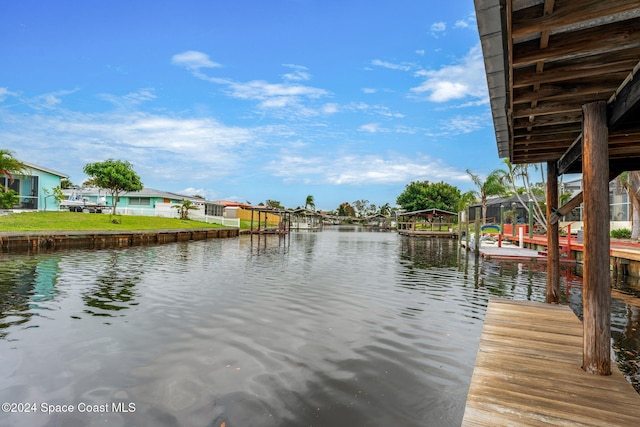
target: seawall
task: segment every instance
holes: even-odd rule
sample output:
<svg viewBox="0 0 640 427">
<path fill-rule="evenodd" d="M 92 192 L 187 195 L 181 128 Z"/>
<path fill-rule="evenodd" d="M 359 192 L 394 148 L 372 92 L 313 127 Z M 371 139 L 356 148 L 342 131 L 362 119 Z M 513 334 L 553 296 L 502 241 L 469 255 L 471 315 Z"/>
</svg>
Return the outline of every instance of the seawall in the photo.
<svg viewBox="0 0 640 427">
<path fill-rule="evenodd" d="M 202 240 L 217 238 L 239 237 L 239 228 L 198 228 L 196 229 L 180 229 L 116 231 L 70 231 L 48 232 L 8 232 L 0 233 L 0 251 L 5 252 L 37 252 L 41 250 L 78 249 L 80 248 L 95 249 L 135 246 L 150 244 L 159 244 L 175 242 Z"/>
</svg>

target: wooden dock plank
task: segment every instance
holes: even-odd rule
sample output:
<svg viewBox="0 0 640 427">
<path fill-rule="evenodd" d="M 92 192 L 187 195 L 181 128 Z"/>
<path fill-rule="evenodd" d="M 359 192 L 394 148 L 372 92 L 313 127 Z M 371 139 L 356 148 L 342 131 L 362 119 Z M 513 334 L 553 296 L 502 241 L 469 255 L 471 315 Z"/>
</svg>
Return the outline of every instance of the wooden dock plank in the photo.
<svg viewBox="0 0 640 427">
<path fill-rule="evenodd" d="M 463 420 L 462 426 L 539 426 L 546 425 L 569 426 L 636 426 L 640 417 L 640 396 L 625 379 L 616 366 L 612 366 L 612 376 L 599 376 L 586 373 L 581 369 L 582 359 L 582 324 L 568 307 L 531 302 L 491 299 L 488 306 Z"/>
</svg>

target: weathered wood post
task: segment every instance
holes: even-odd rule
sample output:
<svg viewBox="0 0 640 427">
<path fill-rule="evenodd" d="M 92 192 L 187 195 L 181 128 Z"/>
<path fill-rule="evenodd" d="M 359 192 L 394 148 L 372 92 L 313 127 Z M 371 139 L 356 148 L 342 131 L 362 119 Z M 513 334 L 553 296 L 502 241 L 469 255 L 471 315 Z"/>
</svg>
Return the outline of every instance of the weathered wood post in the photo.
<svg viewBox="0 0 640 427">
<path fill-rule="evenodd" d="M 480 250 L 480 243 L 481 245 L 480 238 L 481 238 L 480 234 L 481 227 L 480 212 L 480 208 L 476 207 L 475 210 L 475 250 L 476 256 L 479 256 Z"/>
<path fill-rule="evenodd" d="M 559 197 L 558 196 L 558 171 L 557 162 L 550 160 L 547 164 L 547 196 L 546 205 L 547 227 L 547 270 L 546 303 L 559 303 L 560 276 L 559 267 L 559 223 L 551 224 L 551 216 L 558 206 Z"/>
<path fill-rule="evenodd" d="M 584 232 L 583 309 L 583 369 L 590 374 L 611 375 L 610 346 L 610 285 L 609 262 L 610 258 L 609 203 L 609 168 L 608 135 L 606 102 L 600 101 L 583 105 L 583 154 Z"/>
<path fill-rule="evenodd" d="M 533 236 L 534 216 L 533 218 L 533 200 L 529 199 L 528 204 L 528 237 L 531 239 Z"/>
<path fill-rule="evenodd" d="M 465 232 L 466 230 L 465 239 L 465 247 L 467 251 L 469 250 L 470 234 L 470 207 L 465 208 Z"/>
<path fill-rule="evenodd" d="M 517 216 L 517 212 L 516 210 L 517 206 L 516 202 L 512 202 L 512 237 L 515 238 L 516 234 Z"/>
</svg>

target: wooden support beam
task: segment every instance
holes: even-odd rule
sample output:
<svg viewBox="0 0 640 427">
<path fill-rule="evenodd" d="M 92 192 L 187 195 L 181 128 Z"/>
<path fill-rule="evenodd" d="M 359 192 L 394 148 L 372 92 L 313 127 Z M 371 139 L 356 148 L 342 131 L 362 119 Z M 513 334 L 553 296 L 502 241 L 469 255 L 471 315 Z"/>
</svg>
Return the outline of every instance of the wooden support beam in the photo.
<svg viewBox="0 0 640 427">
<path fill-rule="evenodd" d="M 583 190 L 577 194 L 560 208 L 554 210 L 554 211 L 549 219 L 549 224 L 555 224 L 559 222 L 562 217 L 570 213 L 574 209 L 583 203 Z M 610 165 L 609 170 L 609 182 L 616 178 L 619 175 L 627 169 L 620 169 Z"/>
<path fill-rule="evenodd" d="M 582 132 L 574 141 L 569 148 L 565 153 L 558 161 L 558 174 L 563 175 L 566 171 L 570 169 L 574 163 L 578 161 L 582 156 Z"/>
<path fill-rule="evenodd" d="M 637 118 L 638 111 L 640 108 L 640 82 L 637 73 L 634 79 L 629 81 L 620 91 L 610 106 L 608 123 L 610 128 L 615 128 L 634 113 Z M 639 62 L 634 71 L 638 71 L 640 64 Z M 629 76 L 634 77 L 633 73 Z"/>
<path fill-rule="evenodd" d="M 610 341 L 611 337 L 610 322 L 611 303 L 609 277 L 609 253 L 610 247 L 609 224 L 609 167 L 607 113 L 606 102 L 601 101 L 583 105 L 583 170 L 584 206 L 584 256 L 583 289 L 583 369 L 589 373 L 601 375 L 611 375 Z"/>
<path fill-rule="evenodd" d="M 548 245 L 547 266 L 546 303 L 559 303 L 560 289 L 559 246 L 559 230 L 558 223 L 552 224 L 550 220 L 551 216 L 558 206 L 558 182 L 557 163 L 553 161 L 547 163 L 547 193 L 546 210 L 548 227 L 547 232 Z"/>
</svg>

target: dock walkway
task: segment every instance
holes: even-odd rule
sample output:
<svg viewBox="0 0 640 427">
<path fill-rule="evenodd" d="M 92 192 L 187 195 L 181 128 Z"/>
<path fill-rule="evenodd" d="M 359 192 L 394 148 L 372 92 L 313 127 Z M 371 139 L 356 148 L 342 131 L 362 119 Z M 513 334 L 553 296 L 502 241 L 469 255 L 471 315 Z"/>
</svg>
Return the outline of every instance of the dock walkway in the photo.
<svg viewBox="0 0 640 427">
<path fill-rule="evenodd" d="M 612 362 L 612 376 L 599 376 L 586 373 L 582 369 L 582 325 L 569 307 L 524 301 L 515 301 L 491 298 L 488 306 L 463 420 L 462 426 L 539 426 L 547 425 L 562 426 L 637 426 L 640 419 L 640 397 Z"/>
</svg>

